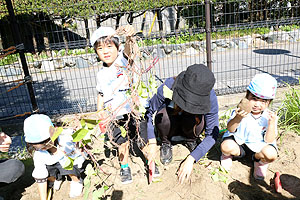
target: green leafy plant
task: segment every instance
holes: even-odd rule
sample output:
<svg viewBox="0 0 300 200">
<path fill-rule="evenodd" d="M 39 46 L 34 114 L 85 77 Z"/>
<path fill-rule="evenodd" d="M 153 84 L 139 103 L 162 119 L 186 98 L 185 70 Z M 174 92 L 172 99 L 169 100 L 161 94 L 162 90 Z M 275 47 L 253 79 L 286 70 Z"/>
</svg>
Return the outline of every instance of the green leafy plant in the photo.
<svg viewBox="0 0 300 200">
<path fill-rule="evenodd" d="M 226 175 L 229 173 L 221 166 L 217 168 L 214 168 L 216 167 L 211 168 L 210 174 L 213 181 L 218 182 L 222 182 L 227 183 L 228 179 L 228 177 Z"/>
<path fill-rule="evenodd" d="M 279 126 L 282 128 L 295 131 L 299 136 L 300 134 L 300 93 L 299 89 L 297 89 L 287 84 L 288 90 L 285 94 L 285 97 L 283 101 L 281 106 L 278 111 L 279 121 Z"/>
</svg>

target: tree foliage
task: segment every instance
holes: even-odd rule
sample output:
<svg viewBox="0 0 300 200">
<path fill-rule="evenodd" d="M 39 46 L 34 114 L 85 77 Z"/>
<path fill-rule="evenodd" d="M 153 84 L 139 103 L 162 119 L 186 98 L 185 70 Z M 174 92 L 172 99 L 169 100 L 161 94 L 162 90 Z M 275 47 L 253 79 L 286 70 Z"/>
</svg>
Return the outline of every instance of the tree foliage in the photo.
<svg viewBox="0 0 300 200">
<path fill-rule="evenodd" d="M 196 2 L 203 2 L 203 0 L 147 0 L 143 1 L 137 0 L 113 0 L 109 1 L 91 0 L 33 0 L 12 0 L 16 16 L 17 15 L 24 14 L 39 13 L 41 12 L 53 17 L 57 16 L 64 17 L 74 17 L 89 18 L 89 17 L 97 14 L 99 15 L 105 13 L 137 12 L 147 10 L 157 9 L 159 8 L 180 5 L 188 5 L 192 4 Z M 4 17 L 9 14 L 6 12 L 2 12 L 4 13 L 0 13 L 0 18 Z M 7 10 L 5 4 L 1 4 L 0 7 L 1 10 Z"/>
</svg>

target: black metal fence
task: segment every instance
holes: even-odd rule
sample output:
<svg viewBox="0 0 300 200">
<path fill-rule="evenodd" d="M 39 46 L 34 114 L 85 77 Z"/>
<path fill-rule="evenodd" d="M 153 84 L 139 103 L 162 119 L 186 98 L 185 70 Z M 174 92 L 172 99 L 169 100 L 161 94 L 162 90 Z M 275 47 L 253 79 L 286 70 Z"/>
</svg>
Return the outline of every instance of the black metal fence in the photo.
<svg viewBox="0 0 300 200">
<path fill-rule="evenodd" d="M 269 73 L 277 79 L 281 85 L 285 82 L 292 84 L 298 83 L 299 74 L 300 52 L 299 46 L 300 38 L 300 2 L 296 0 L 274 1 L 242 0 L 219 0 L 211 2 L 207 0 L 203 1 L 195 0 L 132 1 L 79 1 L 45 0 L 41 1 L 31 0 L 1 0 L 0 5 L 0 117 L 1 121 L 37 111 L 52 115 L 96 111 L 96 74 L 101 64 L 97 60 L 95 53 L 89 44 L 90 34 L 100 26 L 110 26 L 115 28 L 127 24 L 133 24 L 140 40 L 140 48 L 144 58 L 141 64 L 149 65 L 154 57 L 160 58 L 155 67 L 155 72 L 158 78 L 162 80 L 170 76 L 174 76 L 193 63 L 202 63 L 210 65 L 217 79 L 215 89 L 219 95 L 245 91 L 245 87 L 256 73 L 265 72 Z"/>
</svg>

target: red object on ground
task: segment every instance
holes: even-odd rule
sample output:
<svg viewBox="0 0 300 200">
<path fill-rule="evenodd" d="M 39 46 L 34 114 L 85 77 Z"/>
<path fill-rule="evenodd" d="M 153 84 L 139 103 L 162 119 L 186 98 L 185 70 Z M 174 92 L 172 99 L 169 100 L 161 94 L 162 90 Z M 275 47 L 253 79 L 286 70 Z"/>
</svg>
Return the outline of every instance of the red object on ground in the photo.
<svg viewBox="0 0 300 200">
<path fill-rule="evenodd" d="M 149 164 L 149 184 L 151 184 L 153 179 L 153 175 L 155 168 L 155 162 L 153 161 L 152 160 Z"/>
<path fill-rule="evenodd" d="M 277 193 L 281 193 L 282 191 L 282 187 L 280 179 L 280 174 L 281 173 L 277 172 L 276 171 L 274 181 L 275 185 L 275 189 Z"/>
</svg>

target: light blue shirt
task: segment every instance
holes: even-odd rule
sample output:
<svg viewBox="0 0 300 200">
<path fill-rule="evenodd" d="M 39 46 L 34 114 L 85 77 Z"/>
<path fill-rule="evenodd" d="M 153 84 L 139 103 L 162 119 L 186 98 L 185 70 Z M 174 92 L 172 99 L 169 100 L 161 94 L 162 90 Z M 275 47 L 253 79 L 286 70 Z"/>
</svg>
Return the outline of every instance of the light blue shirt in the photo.
<svg viewBox="0 0 300 200">
<path fill-rule="evenodd" d="M 246 116 L 246 117 L 242 119 L 237 129 L 234 133 L 228 131 L 224 134 L 223 138 L 225 137 L 234 136 L 235 141 L 240 145 L 245 144 L 254 152 L 260 152 L 265 146 L 269 144 L 265 142 L 264 137 L 268 127 L 268 123 L 267 112 L 265 111 L 259 116 L 261 117 L 255 118 L 251 113 Z M 234 118 L 236 114 L 234 110 L 229 120 L 229 121 Z M 277 148 L 276 144 L 276 140 L 275 140 L 271 143 L 276 148 Z M 275 133 L 277 136 L 277 119 L 276 121 Z"/>
</svg>

